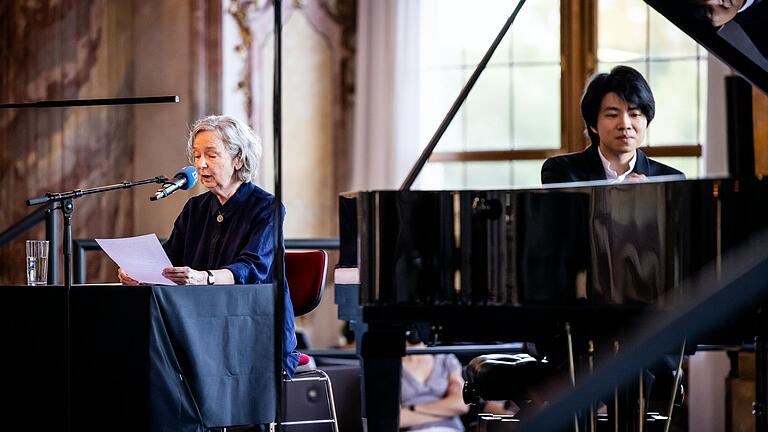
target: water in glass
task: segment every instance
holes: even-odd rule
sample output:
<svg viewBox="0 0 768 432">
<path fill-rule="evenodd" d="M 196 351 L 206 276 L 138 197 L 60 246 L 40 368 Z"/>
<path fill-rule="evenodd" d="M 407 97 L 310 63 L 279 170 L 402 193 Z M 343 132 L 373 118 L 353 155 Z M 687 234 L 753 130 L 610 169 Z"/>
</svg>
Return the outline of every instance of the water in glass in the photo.
<svg viewBox="0 0 768 432">
<path fill-rule="evenodd" d="M 28 285 L 47 285 L 48 261 L 48 257 L 27 257 L 27 277 Z"/>
</svg>

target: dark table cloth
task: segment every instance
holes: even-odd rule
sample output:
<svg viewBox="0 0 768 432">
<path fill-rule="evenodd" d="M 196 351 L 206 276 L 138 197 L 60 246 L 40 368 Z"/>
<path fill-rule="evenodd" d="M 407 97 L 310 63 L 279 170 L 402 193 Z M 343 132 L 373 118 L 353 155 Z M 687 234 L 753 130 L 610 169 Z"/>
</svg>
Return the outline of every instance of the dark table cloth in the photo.
<svg viewBox="0 0 768 432">
<path fill-rule="evenodd" d="M 64 429 L 69 409 L 71 430 L 98 430 L 202 431 L 211 427 L 265 423 L 273 419 L 275 408 L 273 341 L 273 285 L 214 286 L 133 286 L 73 286 L 69 299 L 69 332 L 66 325 L 67 299 L 63 286 L 0 286 L 0 384 L 8 397 L 0 407 L 3 423 L 0 428 L 21 427 Z M 69 357 L 67 353 L 67 334 L 69 338 Z"/>
</svg>

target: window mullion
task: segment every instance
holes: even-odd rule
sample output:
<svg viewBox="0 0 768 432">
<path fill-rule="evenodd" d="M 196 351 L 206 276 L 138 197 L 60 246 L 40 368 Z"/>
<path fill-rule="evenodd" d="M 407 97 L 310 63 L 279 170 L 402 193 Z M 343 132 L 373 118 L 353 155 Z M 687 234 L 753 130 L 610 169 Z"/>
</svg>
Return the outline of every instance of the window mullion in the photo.
<svg viewBox="0 0 768 432">
<path fill-rule="evenodd" d="M 560 6 L 561 12 L 561 68 L 562 72 L 561 85 L 561 147 L 563 151 L 572 152 L 583 150 L 589 143 L 583 132 L 584 127 L 580 111 L 580 100 L 584 84 L 589 76 L 596 70 L 597 32 L 597 15 L 596 2 L 589 0 L 579 0 L 575 1 L 561 0 Z"/>
</svg>

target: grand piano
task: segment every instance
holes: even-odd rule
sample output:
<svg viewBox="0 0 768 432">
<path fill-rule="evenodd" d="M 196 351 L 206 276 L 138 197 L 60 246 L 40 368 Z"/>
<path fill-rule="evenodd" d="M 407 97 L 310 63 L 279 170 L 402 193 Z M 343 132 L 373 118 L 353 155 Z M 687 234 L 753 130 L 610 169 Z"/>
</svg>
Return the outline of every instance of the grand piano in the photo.
<svg viewBox="0 0 768 432">
<path fill-rule="evenodd" d="M 768 248 L 756 240 L 768 225 L 768 182 L 755 178 L 751 113 L 739 102 L 729 102 L 729 127 L 729 167 L 732 175 L 726 178 L 682 179 L 657 178 L 641 184 L 565 184 L 529 189 L 410 191 L 411 183 L 437 142 L 431 142 L 401 190 L 357 191 L 339 196 L 340 251 L 335 292 L 340 319 L 351 321 L 363 370 L 362 386 L 364 427 L 372 431 L 392 431 L 398 429 L 400 363 L 405 351 L 405 328 L 414 326 L 432 343 L 532 341 L 546 350 L 564 346 L 566 322 L 573 333 L 575 350 L 584 350 L 589 340 L 595 342 L 598 351 L 609 352 L 613 342 L 630 343 L 642 356 L 666 352 L 655 342 L 674 334 L 676 345 L 686 340 L 685 351 L 692 354 L 699 343 L 736 345 L 758 341 L 758 382 L 755 418 L 758 432 L 768 430 L 765 408 L 764 342 L 765 328 L 760 311 L 765 282 L 752 283 L 746 291 L 735 286 L 767 280 L 765 273 L 753 279 L 738 277 L 763 266 L 742 267 L 745 255 L 760 261 Z M 764 28 L 768 28 L 765 0 L 755 2 L 750 24 L 735 19 L 719 29 L 711 25 L 707 8 L 688 1 L 645 0 L 650 5 L 754 85 L 768 94 L 768 75 Z M 720 301 L 723 311 L 705 316 L 707 308 Z M 532 423 L 533 430 L 540 430 L 541 423 Z"/>
</svg>

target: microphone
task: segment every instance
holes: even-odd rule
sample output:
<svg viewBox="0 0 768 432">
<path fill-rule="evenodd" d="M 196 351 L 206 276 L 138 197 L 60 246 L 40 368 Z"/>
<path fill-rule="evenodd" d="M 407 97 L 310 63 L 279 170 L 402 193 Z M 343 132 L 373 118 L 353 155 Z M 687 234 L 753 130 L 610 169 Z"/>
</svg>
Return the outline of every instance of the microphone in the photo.
<svg viewBox="0 0 768 432">
<path fill-rule="evenodd" d="M 198 173 L 194 166 L 186 166 L 178 171 L 175 175 L 173 179 L 163 184 L 163 186 L 157 190 L 155 194 L 150 197 L 150 201 L 155 201 L 168 196 L 178 190 L 187 190 L 192 188 L 196 183 L 198 179 Z"/>
</svg>

